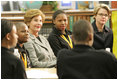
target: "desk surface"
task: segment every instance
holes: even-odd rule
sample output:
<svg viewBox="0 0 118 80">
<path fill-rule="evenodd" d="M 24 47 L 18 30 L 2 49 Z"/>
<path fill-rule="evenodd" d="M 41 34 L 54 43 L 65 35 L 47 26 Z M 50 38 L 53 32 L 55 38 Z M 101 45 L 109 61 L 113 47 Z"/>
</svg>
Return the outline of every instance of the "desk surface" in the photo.
<svg viewBox="0 0 118 80">
<path fill-rule="evenodd" d="M 27 68 L 26 71 L 27 77 L 30 79 L 58 79 L 56 72 L 56 68 Z"/>
</svg>

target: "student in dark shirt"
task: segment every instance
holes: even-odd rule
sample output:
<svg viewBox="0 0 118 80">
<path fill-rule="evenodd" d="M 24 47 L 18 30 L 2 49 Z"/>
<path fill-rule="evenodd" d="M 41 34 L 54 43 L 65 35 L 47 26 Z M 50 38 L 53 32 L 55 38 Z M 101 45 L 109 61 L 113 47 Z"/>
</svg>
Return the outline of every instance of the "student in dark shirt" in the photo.
<svg viewBox="0 0 118 80">
<path fill-rule="evenodd" d="M 94 18 L 95 20 L 92 24 L 94 31 L 94 38 L 93 47 L 96 49 L 101 49 L 110 50 L 108 51 L 112 52 L 113 40 L 113 34 L 112 30 L 105 25 L 105 24 L 108 20 L 110 15 L 110 11 L 109 7 L 105 4 L 100 4 L 94 8 Z"/>
<path fill-rule="evenodd" d="M 73 32 L 72 37 L 75 45 L 74 46 L 72 50 L 66 49 L 64 49 L 60 50 L 57 56 L 57 74 L 60 80 L 61 79 L 93 79 L 117 79 L 117 61 L 114 55 L 107 51 L 103 50 L 96 50 L 92 47 L 93 41 L 93 34 L 94 32 L 91 24 L 87 21 L 83 20 L 78 20 L 73 26 Z"/>
<path fill-rule="evenodd" d="M 17 37 L 18 39 L 16 28 L 14 24 L 8 20 L 4 19 L 1 19 L 1 78 L 4 79 L 22 79 L 27 78 L 25 70 L 23 63 L 20 59 L 13 55 L 13 52 L 9 49 L 15 47 L 17 43 Z"/>
<path fill-rule="evenodd" d="M 28 52 L 25 48 L 24 45 L 24 43 L 28 41 L 29 37 L 29 33 L 28 28 L 26 24 L 22 22 L 17 22 L 19 23 L 15 23 L 16 29 L 17 29 L 18 41 L 16 48 L 16 50 L 17 48 L 20 56 L 20 57 L 22 60 L 25 66 L 25 68 L 31 68 L 32 67 L 31 64 Z"/>
<path fill-rule="evenodd" d="M 58 52 L 58 51 L 65 48 L 66 49 L 72 49 L 73 48 L 73 44 L 70 36 L 71 36 L 72 33 L 66 29 L 67 25 L 68 25 L 68 21 L 66 13 L 62 10 L 56 10 L 58 11 L 54 12 L 53 17 L 53 21 L 54 25 L 52 29 L 52 31 L 49 35 L 48 40 L 50 44 L 51 48 L 52 48 L 55 55 L 56 57 Z"/>
</svg>

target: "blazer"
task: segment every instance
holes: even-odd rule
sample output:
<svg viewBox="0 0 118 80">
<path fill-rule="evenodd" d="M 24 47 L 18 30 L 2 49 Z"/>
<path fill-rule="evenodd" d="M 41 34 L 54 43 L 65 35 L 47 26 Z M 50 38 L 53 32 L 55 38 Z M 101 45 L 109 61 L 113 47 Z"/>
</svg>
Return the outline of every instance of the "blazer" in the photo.
<svg viewBox="0 0 118 80">
<path fill-rule="evenodd" d="M 58 52 L 58 51 L 65 48 L 66 49 L 71 49 L 71 48 L 67 42 L 61 37 L 60 36 L 62 33 L 54 27 L 53 28 L 52 32 L 49 34 L 48 40 L 53 51 L 56 57 Z M 67 35 L 65 36 L 70 35 L 73 33 L 67 30 L 65 30 L 66 34 Z M 67 37 L 67 39 L 68 39 L 68 38 Z"/>
<path fill-rule="evenodd" d="M 59 51 L 57 58 L 57 74 L 60 80 L 61 79 L 75 79 L 73 78 L 78 79 L 116 79 L 117 77 L 117 61 L 114 55 L 109 52 L 108 52 L 104 50 L 96 50 L 93 48 L 89 46 L 85 45 L 75 45 L 73 49 L 71 50 L 64 49 Z"/>
<path fill-rule="evenodd" d="M 27 77 L 24 66 L 23 62 L 20 60 L 22 59 L 20 59 L 14 55 L 13 56 L 13 52 L 11 50 L 4 47 L 1 47 L 1 78 L 4 79 L 26 79 Z"/>
<path fill-rule="evenodd" d="M 30 33 L 30 38 L 28 42 L 24 43 L 24 46 L 27 51 L 28 51 L 31 62 L 33 67 L 37 68 L 40 67 L 38 68 L 43 68 L 54 67 L 56 64 L 56 57 L 55 57 L 53 52 L 49 44 L 49 43 L 46 38 L 40 35 L 39 36 L 39 37 L 41 41 L 39 41 L 36 37 L 31 34 Z"/>
</svg>

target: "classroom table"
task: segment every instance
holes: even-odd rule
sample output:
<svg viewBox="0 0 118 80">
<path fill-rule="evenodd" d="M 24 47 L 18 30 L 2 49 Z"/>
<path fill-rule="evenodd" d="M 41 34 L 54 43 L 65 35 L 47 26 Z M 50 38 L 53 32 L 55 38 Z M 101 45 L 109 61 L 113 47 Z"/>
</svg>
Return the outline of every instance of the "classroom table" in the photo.
<svg viewBox="0 0 118 80">
<path fill-rule="evenodd" d="M 58 79 L 56 72 L 56 68 L 27 68 L 26 70 L 27 78 L 30 79 Z"/>
</svg>

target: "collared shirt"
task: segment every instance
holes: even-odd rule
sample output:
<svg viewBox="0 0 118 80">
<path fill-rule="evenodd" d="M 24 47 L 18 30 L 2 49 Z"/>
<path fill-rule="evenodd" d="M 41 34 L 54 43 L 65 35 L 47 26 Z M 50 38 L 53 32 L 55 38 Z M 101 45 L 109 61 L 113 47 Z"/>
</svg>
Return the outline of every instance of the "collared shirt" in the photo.
<svg viewBox="0 0 118 80">
<path fill-rule="evenodd" d="M 30 58 L 29 57 L 28 53 L 24 47 L 25 46 L 21 47 L 20 47 L 18 43 L 16 47 L 18 50 L 20 54 L 21 52 L 20 57 L 22 60 L 22 57 L 25 58 L 24 54 L 26 54 L 27 62 L 27 68 L 30 68 L 31 66 Z"/>
<path fill-rule="evenodd" d="M 104 26 L 103 31 L 104 32 L 99 32 L 97 28 L 95 21 L 96 22 L 95 20 L 92 24 L 94 31 L 94 38 L 93 47 L 96 49 L 104 49 L 109 48 L 112 53 L 113 39 L 113 33 L 111 29 L 106 26 Z"/>
</svg>

